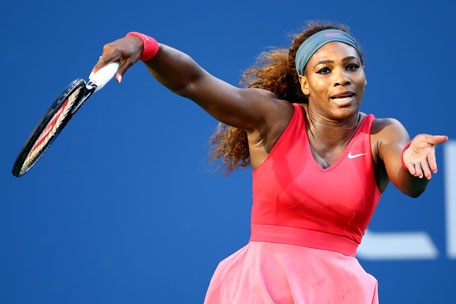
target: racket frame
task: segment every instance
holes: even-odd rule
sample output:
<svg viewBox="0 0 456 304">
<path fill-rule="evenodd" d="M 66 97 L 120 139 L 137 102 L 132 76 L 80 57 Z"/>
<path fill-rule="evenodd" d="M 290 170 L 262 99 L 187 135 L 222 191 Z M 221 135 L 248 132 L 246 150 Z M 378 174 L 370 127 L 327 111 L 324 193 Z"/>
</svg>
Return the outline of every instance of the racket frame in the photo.
<svg viewBox="0 0 456 304">
<path fill-rule="evenodd" d="M 13 166 L 12 172 L 16 177 L 20 177 L 32 168 L 75 114 L 90 96 L 105 86 L 114 76 L 117 71 L 119 66 L 119 62 L 111 62 L 89 77 L 89 82 L 87 83 L 82 79 L 77 79 L 70 83 L 67 87 L 59 96 L 45 113 L 34 129 L 21 150 Z M 67 110 L 66 103 L 70 101 L 70 96 L 73 102 Z M 64 117 L 60 119 L 61 113 L 58 112 L 62 109 Z M 72 96 L 79 89 L 76 97 Z M 39 148 L 35 155 L 32 153 Z M 53 126 L 58 123 L 56 127 Z"/>
<path fill-rule="evenodd" d="M 23 175 L 32 168 L 50 146 L 59 134 L 81 106 L 94 91 L 93 87 L 87 85 L 84 79 L 76 79 L 67 86 L 48 109 L 34 128 L 21 150 L 14 164 L 12 171 L 14 176 L 19 177 Z M 54 132 L 37 154 L 28 164 L 24 165 L 29 155 L 43 132 L 52 120 L 55 119 L 55 116 L 65 103 L 78 88 L 80 90 L 74 98 L 73 103 L 65 116 Z"/>
</svg>

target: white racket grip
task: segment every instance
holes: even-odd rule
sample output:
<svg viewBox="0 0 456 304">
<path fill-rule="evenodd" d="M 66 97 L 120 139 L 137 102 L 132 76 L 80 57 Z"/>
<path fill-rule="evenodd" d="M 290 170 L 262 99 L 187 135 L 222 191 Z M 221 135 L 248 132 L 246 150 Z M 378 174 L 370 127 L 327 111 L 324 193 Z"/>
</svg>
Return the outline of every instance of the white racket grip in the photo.
<svg viewBox="0 0 456 304">
<path fill-rule="evenodd" d="M 89 78 L 90 81 L 96 85 L 96 87 L 95 92 L 96 92 L 103 88 L 114 76 L 117 71 L 119 66 L 119 62 L 112 62 L 110 63 L 99 70 Z"/>
</svg>

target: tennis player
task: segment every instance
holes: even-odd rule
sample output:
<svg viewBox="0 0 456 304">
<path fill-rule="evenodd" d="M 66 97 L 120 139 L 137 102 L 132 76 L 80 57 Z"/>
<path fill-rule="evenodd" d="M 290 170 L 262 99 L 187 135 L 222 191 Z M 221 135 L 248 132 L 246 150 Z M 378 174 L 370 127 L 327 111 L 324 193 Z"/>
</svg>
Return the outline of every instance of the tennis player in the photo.
<svg viewBox="0 0 456 304">
<path fill-rule="evenodd" d="M 121 63 L 115 79 L 120 83 L 126 71 L 141 59 L 155 78 L 172 91 L 195 102 L 222 124 L 212 139 L 214 158 L 220 158 L 229 172 L 241 166 L 251 165 L 253 169 L 253 197 L 251 239 L 247 245 L 220 263 L 213 276 L 204 303 L 378 303 L 377 280 L 363 270 L 355 257 L 355 253 L 382 193 L 390 181 L 406 195 L 417 198 L 423 192 L 432 175 L 437 172 L 435 146 L 446 141 L 447 136 L 418 135 L 411 141 L 406 130 L 400 122 L 391 118 L 379 118 L 359 111 L 367 81 L 363 65 L 363 55 L 359 44 L 344 26 L 311 23 L 306 30 L 296 36 L 288 50 L 276 49 L 263 53 L 260 62 L 244 73 L 245 88 L 235 87 L 211 75 L 185 54 L 140 33 L 132 33 L 105 46 L 102 55 L 93 72 L 113 61 Z"/>
</svg>

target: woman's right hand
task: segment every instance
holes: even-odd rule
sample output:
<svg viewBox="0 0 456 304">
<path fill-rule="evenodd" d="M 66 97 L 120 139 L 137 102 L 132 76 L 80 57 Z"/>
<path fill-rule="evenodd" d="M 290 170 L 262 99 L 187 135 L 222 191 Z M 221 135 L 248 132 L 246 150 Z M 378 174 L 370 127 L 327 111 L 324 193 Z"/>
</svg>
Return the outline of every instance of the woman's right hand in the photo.
<svg viewBox="0 0 456 304">
<path fill-rule="evenodd" d="M 90 75 L 94 74 L 100 69 L 106 65 L 112 62 L 116 61 L 120 64 L 117 73 L 116 71 L 115 77 L 116 81 L 120 83 L 126 71 L 139 60 L 143 49 L 143 44 L 142 40 L 134 36 L 126 36 L 107 44 L 103 48 L 103 52 L 99 59 L 99 60 L 92 70 Z"/>
</svg>

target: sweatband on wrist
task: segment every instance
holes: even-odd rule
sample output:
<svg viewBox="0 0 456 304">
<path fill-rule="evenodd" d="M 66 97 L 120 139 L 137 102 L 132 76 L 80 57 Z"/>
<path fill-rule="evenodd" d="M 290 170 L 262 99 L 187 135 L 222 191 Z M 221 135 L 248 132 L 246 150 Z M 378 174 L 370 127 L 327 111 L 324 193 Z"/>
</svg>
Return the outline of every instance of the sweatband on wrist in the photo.
<svg viewBox="0 0 456 304">
<path fill-rule="evenodd" d="M 401 163 L 403 168 L 408 171 L 409 169 L 407 167 L 404 162 L 403 156 L 405 152 L 410 146 L 412 142 L 411 140 L 403 149 L 401 155 Z"/>
<path fill-rule="evenodd" d="M 158 52 L 159 46 L 158 42 L 153 38 L 144 34 L 136 32 L 130 32 L 126 35 L 129 36 L 134 36 L 141 39 L 143 42 L 143 49 L 140 58 L 141 61 L 147 61 L 153 58 L 156 54 Z"/>
<path fill-rule="evenodd" d="M 361 55 L 360 47 L 357 41 L 350 35 L 343 31 L 335 29 L 327 29 L 318 32 L 314 34 L 305 40 L 300 46 L 297 51 L 295 58 L 296 68 L 298 75 L 304 75 L 306 65 L 312 56 L 322 47 L 326 44 L 333 41 L 346 43 L 356 49 L 356 51 Z"/>
</svg>

